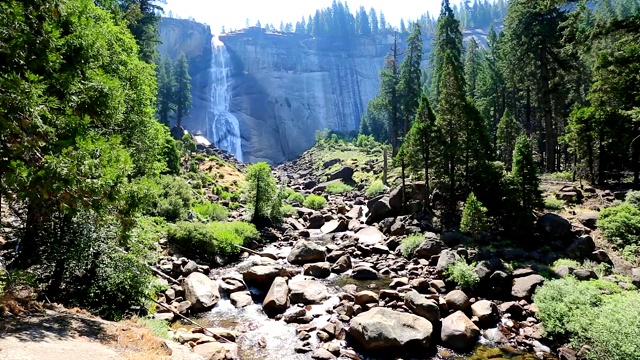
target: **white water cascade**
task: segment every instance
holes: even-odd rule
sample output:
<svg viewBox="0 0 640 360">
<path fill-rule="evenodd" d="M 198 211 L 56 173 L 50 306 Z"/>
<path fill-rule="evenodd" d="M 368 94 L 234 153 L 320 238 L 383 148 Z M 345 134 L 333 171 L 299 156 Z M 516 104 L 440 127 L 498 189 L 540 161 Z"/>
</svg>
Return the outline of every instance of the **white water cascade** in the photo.
<svg viewBox="0 0 640 360">
<path fill-rule="evenodd" d="M 239 121 L 230 111 L 230 104 L 232 92 L 230 78 L 230 70 L 229 66 L 230 60 L 229 55 L 223 42 L 218 37 L 214 35 L 212 41 L 212 56 L 210 74 L 210 94 L 209 103 L 206 120 L 207 122 L 207 137 L 215 146 L 228 152 L 234 155 L 238 160 L 243 161 Z"/>
</svg>

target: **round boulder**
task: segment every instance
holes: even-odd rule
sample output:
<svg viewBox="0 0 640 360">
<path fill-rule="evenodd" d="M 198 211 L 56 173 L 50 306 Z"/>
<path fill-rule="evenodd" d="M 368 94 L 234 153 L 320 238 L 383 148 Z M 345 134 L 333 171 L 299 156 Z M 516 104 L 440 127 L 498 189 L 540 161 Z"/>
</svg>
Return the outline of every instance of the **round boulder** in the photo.
<svg viewBox="0 0 640 360">
<path fill-rule="evenodd" d="M 476 342 L 481 333 L 479 329 L 462 311 L 458 311 L 445 318 L 442 322 L 441 339 L 444 344 L 454 349 L 461 350 L 465 350 L 471 348 Z"/>
<path fill-rule="evenodd" d="M 325 251 L 325 247 L 322 246 L 311 241 L 299 240 L 293 247 L 288 255 L 287 260 L 292 264 L 298 264 L 300 265 L 308 263 L 322 262 L 325 261 L 326 254 Z"/>
<path fill-rule="evenodd" d="M 469 308 L 470 304 L 468 296 L 464 292 L 460 290 L 453 290 L 446 295 L 445 300 L 447 304 L 448 308 L 455 311 L 458 310 L 464 311 Z"/>
</svg>

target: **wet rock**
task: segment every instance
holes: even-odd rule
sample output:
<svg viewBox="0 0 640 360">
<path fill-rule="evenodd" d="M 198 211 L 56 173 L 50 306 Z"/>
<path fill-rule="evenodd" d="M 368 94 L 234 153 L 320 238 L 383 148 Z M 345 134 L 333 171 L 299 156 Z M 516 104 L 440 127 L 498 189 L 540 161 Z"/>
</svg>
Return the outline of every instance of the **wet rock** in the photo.
<svg viewBox="0 0 640 360">
<path fill-rule="evenodd" d="M 203 344 L 197 345 L 193 348 L 193 352 L 201 356 L 207 360 L 229 360 L 238 358 L 238 346 L 234 343 L 229 343 L 209 342 Z"/>
<path fill-rule="evenodd" d="M 314 280 L 298 280 L 296 281 L 290 281 L 289 284 L 290 293 L 289 298 L 291 304 L 319 304 L 330 297 L 328 290 L 326 286 Z"/>
<path fill-rule="evenodd" d="M 201 273 L 191 273 L 186 279 L 184 283 L 185 297 L 187 301 L 191 302 L 191 310 L 196 312 L 208 310 L 217 304 L 220 299 L 219 289 L 217 283 L 210 279 L 205 275 Z"/>
<path fill-rule="evenodd" d="M 464 350 L 468 349 L 474 345 L 480 335 L 480 330 L 462 311 L 458 311 L 443 319 L 442 322 L 441 339 L 444 344 L 454 349 L 460 350 Z"/>
<path fill-rule="evenodd" d="M 491 325 L 498 321 L 499 319 L 498 309 L 495 303 L 487 300 L 478 301 L 471 305 L 472 315 L 478 318 L 481 323 L 487 325 Z"/>
<path fill-rule="evenodd" d="M 429 260 L 432 256 L 440 254 L 442 250 L 443 246 L 442 242 L 438 239 L 437 235 L 429 232 L 430 233 L 425 234 L 425 239 L 419 246 L 414 253 L 416 257 Z"/>
<path fill-rule="evenodd" d="M 351 278 L 358 280 L 376 280 L 380 277 L 379 276 L 378 272 L 369 267 L 358 267 L 354 269 L 353 270 L 351 274 Z"/>
<path fill-rule="evenodd" d="M 288 300 L 289 290 L 285 277 L 277 277 L 273 282 L 263 302 L 263 308 L 267 314 L 275 314 L 280 313 L 286 310 L 289 304 Z"/>
<path fill-rule="evenodd" d="M 233 305 L 237 308 L 242 308 L 253 304 L 253 299 L 252 301 L 251 293 L 248 291 L 243 291 L 239 292 L 235 292 L 230 295 L 230 300 Z"/>
<path fill-rule="evenodd" d="M 249 286 L 253 286 L 260 289 L 269 289 L 273 281 L 277 277 L 282 277 L 287 276 L 287 270 L 280 266 L 254 266 L 243 273 L 243 279 Z"/>
<path fill-rule="evenodd" d="M 363 214 L 364 208 L 363 206 L 357 205 L 356 205 L 348 212 L 347 212 L 346 216 L 348 219 L 352 219 L 356 220 L 361 218 Z"/>
<path fill-rule="evenodd" d="M 328 262 L 321 262 L 317 263 L 305 264 L 303 267 L 303 274 L 309 276 L 320 278 L 328 278 L 331 273 L 331 264 Z"/>
<path fill-rule="evenodd" d="M 372 291 L 367 290 L 356 293 L 355 298 L 355 303 L 359 305 L 364 305 L 370 303 L 378 303 L 379 299 L 379 298 L 378 294 L 377 294 Z"/>
<path fill-rule="evenodd" d="M 348 224 L 346 221 L 342 220 L 332 220 L 328 222 L 327 222 L 321 227 L 321 231 L 326 234 L 330 234 L 334 233 L 343 232 L 347 230 L 348 228 Z"/>
<path fill-rule="evenodd" d="M 429 321 L 421 317 L 411 314 L 403 313 L 392 310 L 386 308 L 376 307 L 353 318 L 350 323 L 349 334 L 355 341 L 359 345 L 366 351 L 377 351 L 400 350 L 408 346 L 417 347 L 424 349 L 428 348 L 430 343 L 433 327 Z"/>
<path fill-rule="evenodd" d="M 512 296 L 517 299 L 530 299 L 537 287 L 543 284 L 545 280 L 541 275 L 534 274 L 536 275 L 531 275 L 514 279 L 512 287 Z"/>
<path fill-rule="evenodd" d="M 556 238 L 561 238 L 567 236 L 571 231 L 571 226 L 570 222 L 566 219 L 556 214 L 551 213 L 547 213 L 541 217 L 537 220 L 537 227 L 543 231 L 550 236 Z"/>
<path fill-rule="evenodd" d="M 367 226 L 356 233 L 356 237 L 358 238 L 358 242 L 363 245 L 373 245 L 378 244 L 384 241 L 385 237 L 376 227 Z"/>
<path fill-rule="evenodd" d="M 304 225 L 303 225 L 297 220 L 293 218 L 285 218 L 285 223 L 291 226 L 293 229 L 298 231 L 303 230 L 305 229 Z"/>
<path fill-rule="evenodd" d="M 306 309 L 299 307 L 294 307 L 287 309 L 282 318 L 286 323 L 307 324 L 313 321 L 313 317 L 307 313 Z"/>
<path fill-rule="evenodd" d="M 345 255 L 341 257 L 331 266 L 331 271 L 335 273 L 343 273 L 351 269 L 352 267 L 352 263 L 351 258 L 349 255 Z"/>
<path fill-rule="evenodd" d="M 508 340 L 504 334 L 497 328 L 491 328 L 493 329 L 488 329 L 483 332 L 483 335 L 486 339 L 495 344 L 504 344 L 508 342 Z"/>
<path fill-rule="evenodd" d="M 455 311 L 459 310 L 464 311 L 469 308 L 470 304 L 468 296 L 464 292 L 460 290 L 454 290 L 446 294 L 445 301 L 449 309 Z"/>
<path fill-rule="evenodd" d="M 440 318 L 440 310 L 438 305 L 436 301 L 427 298 L 416 291 L 412 290 L 405 293 L 404 299 L 404 303 L 407 308 L 412 312 L 417 315 L 425 318 L 432 323 L 437 323 Z"/>
<path fill-rule="evenodd" d="M 300 265 L 308 263 L 323 262 L 326 256 L 324 247 L 311 241 L 299 240 L 293 247 L 288 255 L 287 260 L 292 264 L 300 264 Z"/>
</svg>

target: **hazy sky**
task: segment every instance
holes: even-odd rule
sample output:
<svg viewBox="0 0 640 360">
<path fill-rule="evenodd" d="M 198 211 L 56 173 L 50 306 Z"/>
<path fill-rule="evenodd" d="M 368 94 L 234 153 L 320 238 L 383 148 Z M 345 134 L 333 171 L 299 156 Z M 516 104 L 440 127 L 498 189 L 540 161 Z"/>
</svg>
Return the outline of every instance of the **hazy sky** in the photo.
<svg viewBox="0 0 640 360">
<path fill-rule="evenodd" d="M 166 15 L 172 10 L 174 16 L 184 18 L 192 17 L 196 20 L 210 25 L 214 33 L 218 33 L 223 25 L 228 29 L 237 29 L 244 28 L 248 17 L 252 26 L 259 19 L 263 26 L 268 23 L 273 23 L 277 29 L 282 19 L 285 23 L 290 22 L 295 26 L 295 22 L 314 13 L 316 9 L 331 6 L 332 0 L 165 0 L 168 2 L 164 6 Z M 384 13 L 387 20 L 390 24 L 397 26 L 401 18 L 414 19 L 429 11 L 432 15 L 438 15 L 440 8 L 441 0 L 351 0 L 347 1 L 352 13 L 363 5 L 367 10 L 372 7 Z M 451 0 L 451 4 L 458 4 L 461 0 Z"/>
</svg>

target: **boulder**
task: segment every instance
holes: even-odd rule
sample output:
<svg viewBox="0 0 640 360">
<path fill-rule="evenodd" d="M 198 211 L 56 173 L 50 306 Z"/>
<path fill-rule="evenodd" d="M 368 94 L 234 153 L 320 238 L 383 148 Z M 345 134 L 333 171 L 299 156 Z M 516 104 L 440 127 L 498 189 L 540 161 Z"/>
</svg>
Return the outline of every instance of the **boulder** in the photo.
<svg viewBox="0 0 640 360">
<path fill-rule="evenodd" d="M 499 316 L 498 309 L 495 303 L 487 300 L 480 300 L 471 305 L 472 314 L 478 318 L 480 322 L 486 325 L 491 325 L 499 320 Z"/>
<path fill-rule="evenodd" d="M 238 346 L 234 343 L 207 342 L 207 343 L 197 345 L 193 348 L 193 352 L 198 355 L 207 360 L 229 360 L 238 358 Z"/>
<path fill-rule="evenodd" d="M 358 280 L 376 280 L 380 277 L 379 276 L 378 272 L 369 267 L 365 266 L 354 268 L 351 274 L 351 278 Z"/>
<path fill-rule="evenodd" d="M 632 284 L 637 287 L 640 288 L 640 268 L 633 268 L 632 271 Z"/>
<path fill-rule="evenodd" d="M 265 290 L 270 288 L 273 281 L 276 277 L 283 277 L 287 275 L 287 270 L 280 266 L 254 266 L 249 269 L 243 273 L 243 279 L 249 286 L 253 286 L 257 288 Z"/>
<path fill-rule="evenodd" d="M 314 280 L 299 280 L 297 281 L 290 281 L 289 284 L 290 293 L 289 298 L 291 304 L 297 304 L 299 303 L 307 305 L 312 304 L 319 304 L 330 297 L 328 290 L 326 286 Z"/>
<path fill-rule="evenodd" d="M 392 216 L 395 212 L 389 204 L 389 197 L 384 196 L 373 204 L 366 222 L 367 225 L 371 225 Z"/>
<path fill-rule="evenodd" d="M 220 295 L 218 285 L 217 283 L 201 273 L 196 272 L 189 275 L 186 279 L 183 286 L 185 291 L 185 299 L 191 303 L 191 310 L 196 312 L 203 311 L 210 309 L 217 304 L 220 299 Z"/>
<path fill-rule="evenodd" d="M 343 273 L 351 269 L 352 268 L 352 264 L 351 257 L 348 255 L 344 255 L 338 259 L 331 267 L 331 271 L 335 273 Z"/>
<path fill-rule="evenodd" d="M 308 228 L 311 229 L 321 229 L 321 228 L 325 223 L 325 219 L 323 215 L 319 212 L 313 212 L 309 218 L 309 223 Z"/>
<path fill-rule="evenodd" d="M 347 211 L 346 217 L 349 219 L 353 219 L 355 220 L 360 219 L 361 215 L 362 216 L 364 209 L 364 207 L 360 205 L 355 205 L 348 213 Z"/>
<path fill-rule="evenodd" d="M 327 222 L 321 227 L 321 231 L 326 234 L 328 234 L 342 232 L 346 231 L 348 228 L 348 224 L 346 221 L 342 220 L 334 220 Z"/>
<path fill-rule="evenodd" d="M 466 350 L 472 347 L 476 342 L 480 334 L 480 329 L 461 311 L 457 311 L 442 320 L 441 339 L 444 344 L 456 350 Z"/>
<path fill-rule="evenodd" d="M 351 167 L 346 166 L 341 169 L 330 175 L 328 179 L 331 180 L 342 180 L 346 183 L 353 182 L 353 179 L 354 169 Z"/>
<path fill-rule="evenodd" d="M 537 227 L 545 233 L 551 237 L 556 238 L 562 238 L 570 234 L 572 228 L 570 222 L 566 219 L 556 214 L 551 213 L 547 213 L 541 217 L 537 221 Z"/>
<path fill-rule="evenodd" d="M 601 249 L 599 249 L 591 253 L 590 258 L 595 261 L 601 263 L 613 264 L 612 263 L 612 261 L 608 254 L 605 250 Z"/>
<path fill-rule="evenodd" d="M 583 213 L 578 216 L 578 220 L 581 224 L 590 229 L 596 229 L 597 227 L 597 221 L 599 217 L 599 213 L 597 212 L 590 212 L 586 213 Z"/>
<path fill-rule="evenodd" d="M 577 279 L 581 281 L 585 281 L 593 279 L 597 279 L 597 276 L 595 272 L 591 270 L 585 269 L 574 269 L 572 273 L 576 278 Z"/>
<path fill-rule="evenodd" d="M 426 350 L 429 346 L 433 329 L 432 324 L 427 320 L 416 315 L 398 312 L 390 309 L 380 307 L 376 307 L 353 318 L 350 323 L 349 334 L 355 341 L 358 345 L 366 351 L 389 351 L 404 350 L 407 346 L 415 347 Z"/>
<path fill-rule="evenodd" d="M 383 242 L 385 236 L 376 228 L 371 226 L 367 226 L 362 229 L 356 233 L 356 237 L 358 238 L 358 242 L 363 245 L 374 245 Z"/>
<path fill-rule="evenodd" d="M 441 251 L 436 267 L 436 271 L 439 273 L 443 273 L 449 266 L 449 265 L 453 264 L 461 258 L 455 251 L 449 249 Z"/>
<path fill-rule="evenodd" d="M 463 291 L 459 290 L 454 290 L 446 294 L 445 301 L 449 309 L 455 311 L 459 310 L 464 311 L 469 308 L 470 304 L 469 298 Z"/>
<path fill-rule="evenodd" d="M 233 305 L 237 308 L 242 308 L 253 304 L 253 299 L 252 301 L 251 293 L 248 291 L 241 291 L 239 292 L 235 292 L 230 295 L 230 300 L 232 304 Z"/>
<path fill-rule="evenodd" d="M 321 262 L 317 263 L 304 264 L 303 268 L 303 274 L 309 276 L 320 278 L 328 278 L 331 273 L 331 264 L 327 262 Z"/>
<path fill-rule="evenodd" d="M 377 294 L 372 291 L 368 290 L 364 290 L 359 292 L 355 294 L 355 304 L 359 305 L 363 305 L 371 303 L 375 303 L 377 304 L 379 300 L 379 298 L 378 294 Z"/>
<path fill-rule="evenodd" d="M 417 315 L 425 318 L 432 323 L 437 323 L 440 318 L 440 310 L 438 305 L 435 300 L 428 299 L 413 289 L 405 293 L 404 300 L 405 306 L 412 312 Z"/>
<path fill-rule="evenodd" d="M 425 234 L 425 240 L 421 243 L 415 251 L 414 254 L 416 257 L 429 260 L 432 256 L 437 255 L 442 251 L 443 245 L 441 241 L 438 238 L 436 234 L 429 232 Z"/>
<path fill-rule="evenodd" d="M 325 247 L 315 243 L 311 241 L 303 240 L 299 240 L 293 247 L 288 255 L 287 260 L 292 264 L 300 264 L 300 265 L 308 263 L 322 262 L 325 261 L 326 254 L 325 251 Z"/>
<path fill-rule="evenodd" d="M 530 299 L 537 287 L 543 284 L 545 280 L 541 275 L 535 274 L 530 276 L 521 277 L 513 279 L 512 288 L 512 296 L 517 299 Z"/>
<path fill-rule="evenodd" d="M 588 257 L 595 251 L 596 247 L 595 243 L 592 237 L 588 235 L 584 235 L 574 240 L 572 244 L 566 250 L 568 255 L 573 258 L 581 260 Z"/>
<path fill-rule="evenodd" d="M 186 265 L 185 264 L 182 270 L 183 274 L 183 276 L 187 276 L 192 273 L 197 271 L 198 269 L 198 265 L 195 261 L 191 260 L 189 260 Z"/>
<path fill-rule="evenodd" d="M 289 288 L 286 279 L 283 277 L 277 277 L 273 282 L 263 302 L 263 307 L 264 311 L 268 314 L 275 314 L 283 312 L 288 308 L 289 302 L 288 296 L 289 294 Z"/>
</svg>

